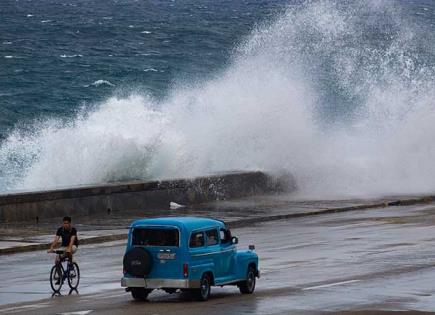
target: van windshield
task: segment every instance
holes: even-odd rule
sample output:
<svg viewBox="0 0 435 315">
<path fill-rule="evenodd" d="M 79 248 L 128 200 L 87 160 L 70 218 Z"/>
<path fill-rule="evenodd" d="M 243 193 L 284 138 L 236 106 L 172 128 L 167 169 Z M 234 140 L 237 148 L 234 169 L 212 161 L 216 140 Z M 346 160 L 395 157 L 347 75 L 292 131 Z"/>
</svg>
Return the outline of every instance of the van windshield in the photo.
<svg viewBox="0 0 435 315">
<path fill-rule="evenodd" d="M 134 228 L 132 235 L 132 245 L 147 246 L 179 246 L 179 233 L 178 229 L 169 227 L 167 228 Z"/>
</svg>

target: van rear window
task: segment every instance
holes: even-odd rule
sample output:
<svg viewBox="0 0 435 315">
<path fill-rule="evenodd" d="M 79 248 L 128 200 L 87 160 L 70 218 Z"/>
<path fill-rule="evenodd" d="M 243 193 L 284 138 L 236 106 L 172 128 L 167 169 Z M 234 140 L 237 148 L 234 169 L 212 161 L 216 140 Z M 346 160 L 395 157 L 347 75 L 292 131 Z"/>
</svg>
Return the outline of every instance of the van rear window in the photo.
<svg viewBox="0 0 435 315">
<path fill-rule="evenodd" d="M 143 246 L 179 246 L 179 233 L 178 229 L 174 228 L 134 228 L 132 235 L 132 245 Z"/>
</svg>

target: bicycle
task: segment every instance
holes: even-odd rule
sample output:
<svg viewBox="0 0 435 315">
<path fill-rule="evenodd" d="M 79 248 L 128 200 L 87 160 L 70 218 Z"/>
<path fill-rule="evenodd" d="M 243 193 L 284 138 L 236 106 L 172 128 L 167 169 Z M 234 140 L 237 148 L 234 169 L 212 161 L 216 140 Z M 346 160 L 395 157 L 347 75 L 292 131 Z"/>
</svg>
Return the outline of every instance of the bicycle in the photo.
<svg viewBox="0 0 435 315">
<path fill-rule="evenodd" d="M 52 268 L 50 274 L 50 283 L 51 287 L 55 293 L 60 293 L 60 290 L 65 280 L 67 279 L 69 287 L 73 290 L 76 290 L 79 284 L 80 278 L 80 270 L 78 264 L 67 257 L 64 250 L 54 250 L 53 253 L 57 254 L 56 264 Z M 62 262 L 66 262 L 66 269 L 65 269 Z"/>
</svg>

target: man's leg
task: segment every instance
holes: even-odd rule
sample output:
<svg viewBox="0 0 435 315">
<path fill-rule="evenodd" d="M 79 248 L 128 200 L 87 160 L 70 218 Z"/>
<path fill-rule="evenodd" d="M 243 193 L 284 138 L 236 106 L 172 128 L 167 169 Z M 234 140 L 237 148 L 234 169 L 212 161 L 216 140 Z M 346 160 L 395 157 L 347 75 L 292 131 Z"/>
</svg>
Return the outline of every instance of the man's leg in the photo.
<svg viewBox="0 0 435 315">
<path fill-rule="evenodd" d="M 73 254 L 76 253 L 77 249 L 77 246 L 73 245 L 70 253 L 68 254 L 70 254 L 68 258 L 69 258 L 71 264 L 73 261 Z"/>
<path fill-rule="evenodd" d="M 56 267 L 57 265 L 56 272 L 56 276 L 57 274 L 56 280 L 57 278 L 56 285 L 59 285 L 63 280 L 61 264 L 61 255 L 56 255 L 55 262 Z M 58 248 L 58 250 L 65 250 L 62 248 Z"/>
</svg>

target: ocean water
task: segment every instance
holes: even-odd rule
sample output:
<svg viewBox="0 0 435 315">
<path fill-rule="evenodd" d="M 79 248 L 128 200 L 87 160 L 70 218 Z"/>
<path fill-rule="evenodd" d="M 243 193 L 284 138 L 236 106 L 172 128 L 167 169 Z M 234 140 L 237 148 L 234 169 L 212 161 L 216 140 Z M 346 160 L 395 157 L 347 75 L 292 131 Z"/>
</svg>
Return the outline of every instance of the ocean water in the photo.
<svg viewBox="0 0 435 315">
<path fill-rule="evenodd" d="M 151 179 L 193 176 L 228 170 L 262 170 L 274 173 L 285 171 L 295 175 L 301 193 L 308 196 L 352 196 L 433 192 L 435 188 L 435 142 L 435 2 L 426 0 L 412 1 L 118 1 L 65 0 L 14 1 L 0 1 L 0 174 L 0 191 L 32 190 L 135 179 Z"/>
<path fill-rule="evenodd" d="M 26 125 L 30 120 L 51 117 L 72 117 L 81 106 L 89 107 L 116 94 L 127 95 L 133 92 L 146 93 L 158 98 L 165 96 L 173 83 L 204 78 L 224 67 L 231 55 L 231 51 L 244 36 L 248 35 L 255 24 L 262 20 L 271 18 L 286 5 L 283 1 L 181 1 L 119 1 L 59 0 L 23 1 L 7 0 L 0 3 L 0 114 L 0 135 L 3 139 L 17 123 Z"/>
</svg>

